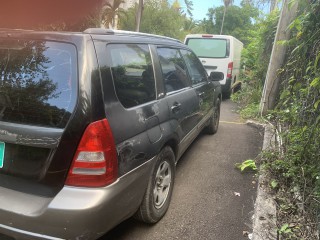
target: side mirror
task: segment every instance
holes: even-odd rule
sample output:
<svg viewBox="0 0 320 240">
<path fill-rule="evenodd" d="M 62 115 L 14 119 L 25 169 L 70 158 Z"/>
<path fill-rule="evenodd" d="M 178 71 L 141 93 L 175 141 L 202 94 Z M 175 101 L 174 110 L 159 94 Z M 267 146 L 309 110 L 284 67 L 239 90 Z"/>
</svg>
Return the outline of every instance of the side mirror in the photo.
<svg viewBox="0 0 320 240">
<path fill-rule="evenodd" d="M 219 81 L 224 79 L 224 73 L 222 72 L 211 72 L 210 75 L 210 80 L 213 81 Z"/>
</svg>

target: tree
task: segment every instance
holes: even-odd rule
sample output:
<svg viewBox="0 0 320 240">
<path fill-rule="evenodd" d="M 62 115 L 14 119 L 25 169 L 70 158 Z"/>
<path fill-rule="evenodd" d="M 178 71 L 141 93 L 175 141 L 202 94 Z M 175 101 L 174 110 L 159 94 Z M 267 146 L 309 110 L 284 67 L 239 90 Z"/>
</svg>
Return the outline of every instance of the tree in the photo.
<svg viewBox="0 0 320 240">
<path fill-rule="evenodd" d="M 193 2 L 190 0 L 184 0 L 185 6 L 186 4 L 186 9 L 189 16 L 191 19 L 193 16 L 192 12 L 193 10 Z"/>
<path fill-rule="evenodd" d="M 124 3 L 124 0 L 113 0 L 113 3 L 107 2 L 105 4 L 102 11 L 102 22 L 108 29 L 110 25 L 113 28 L 117 27 L 116 26 L 116 21 L 117 17 L 121 17 L 120 16 L 125 14 L 124 10 L 119 6 Z"/>
<path fill-rule="evenodd" d="M 241 4 L 242 3 L 245 4 L 249 4 L 254 7 L 258 8 L 263 11 L 265 11 L 265 4 L 270 5 L 269 9 L 269 13 L 277 9 L 278 3 L 282 1 L 276 0 L 246 0 L 242 0 Z"/>
<path fill-rule="evenodd" d="M 259 15 L 258 9 L 248 4 L 244 4 L 241 6 L 229 6 L 224 19 L 224 28 L 223 33 L 227 35 L 231 35 L 237 38 L 242 41 L 245 45 L 249 43 L 250 36 L 251 30 L 255 28 L 253 19 L 256 19 Z M 207 14 L 208 20 L 204 19 L 200 24 L 205 28 L 207 33 L 216 34 L 220 34 L 221 28 L 225 7 L 221 6 L 216 8 L 210 8 Z"/>
<path fill-rule="evenodd" d="M 186 33 L 184 29 L 184 25 L 186 20 L 186 16 L 176 9 L 172 7 L 167 0 L 158 1 L 154 0 L 149 0 L 144 3 L 143 17 L 140 26 L 140 31 L 147 33 L 162 35 L 179 39 L 181 40 L 185 38 Z M 135 16 L 137 9 L 137 4 L 133 7 L 128 9 L 126 16 L 120 23 L 120 28 L 124 30 L 135 31 Z"/>
<path fill-rule="evenodd" d="M 223 28 L 225 17 L 226 11 L 228 6 L 232 4 L 233 2 L 233 0 L 223 0 L 224 4 L 224 11 L 222 21 L 220 33 L 221 36 L 223 29 Z"/>
</svg>

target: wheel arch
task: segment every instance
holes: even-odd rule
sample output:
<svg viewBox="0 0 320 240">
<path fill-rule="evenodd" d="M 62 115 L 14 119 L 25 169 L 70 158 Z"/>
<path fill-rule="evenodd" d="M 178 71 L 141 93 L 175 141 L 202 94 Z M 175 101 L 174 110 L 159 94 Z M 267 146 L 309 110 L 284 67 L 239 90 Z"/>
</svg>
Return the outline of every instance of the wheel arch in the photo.
<svg viewBox="0 0 320 240">
<path fill-rule="evenodd" d="M 175 162 L 177 162 L 179 157 L 179 142 L 178 137 L 175 133 L 174 135 L 172 135 L 166 139 L 162 145 L 161 149 L 160 150 L 160 151 L 167 146 L 171 147 L 171 149 L 172 149 L 175 156 Z"/>
</svg>

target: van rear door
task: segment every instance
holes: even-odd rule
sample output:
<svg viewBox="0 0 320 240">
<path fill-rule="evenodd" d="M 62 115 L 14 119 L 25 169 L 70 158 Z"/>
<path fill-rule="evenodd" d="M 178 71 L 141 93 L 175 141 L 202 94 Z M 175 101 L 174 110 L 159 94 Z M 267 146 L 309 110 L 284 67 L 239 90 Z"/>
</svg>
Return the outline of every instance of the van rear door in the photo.
<svg viewBox="0 0 320 240">
<path fill-rule="evenodd" d="M 200 59 L 207 71 L 208 75 L 213 71 L 223 72 L 225 76 L 224 80 L 220 81 L 223 86 L 226 82 L 227 71 L 228 65 L 230 61 L 230 40 L 226 38 L 218 37 L 213 38 L 210 34 L 211 37 L 193 38 L 187 38 L 186 43 L 195 53 Z"/>
</svg>

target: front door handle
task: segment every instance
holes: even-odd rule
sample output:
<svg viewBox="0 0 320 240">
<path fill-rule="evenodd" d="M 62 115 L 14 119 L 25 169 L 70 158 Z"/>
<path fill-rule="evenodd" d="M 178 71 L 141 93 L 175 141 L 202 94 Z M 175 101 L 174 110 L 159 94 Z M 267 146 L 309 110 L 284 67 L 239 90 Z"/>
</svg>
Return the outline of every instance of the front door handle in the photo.
<svg viewBox="0 0 320 240">
<path fill-rule="evenodd" d="M 171 110 L 174 114 L 175 113 L 178 112 L 181 108 L 181 103 L 176 102 L 172 105 Z"/>
</svg>

